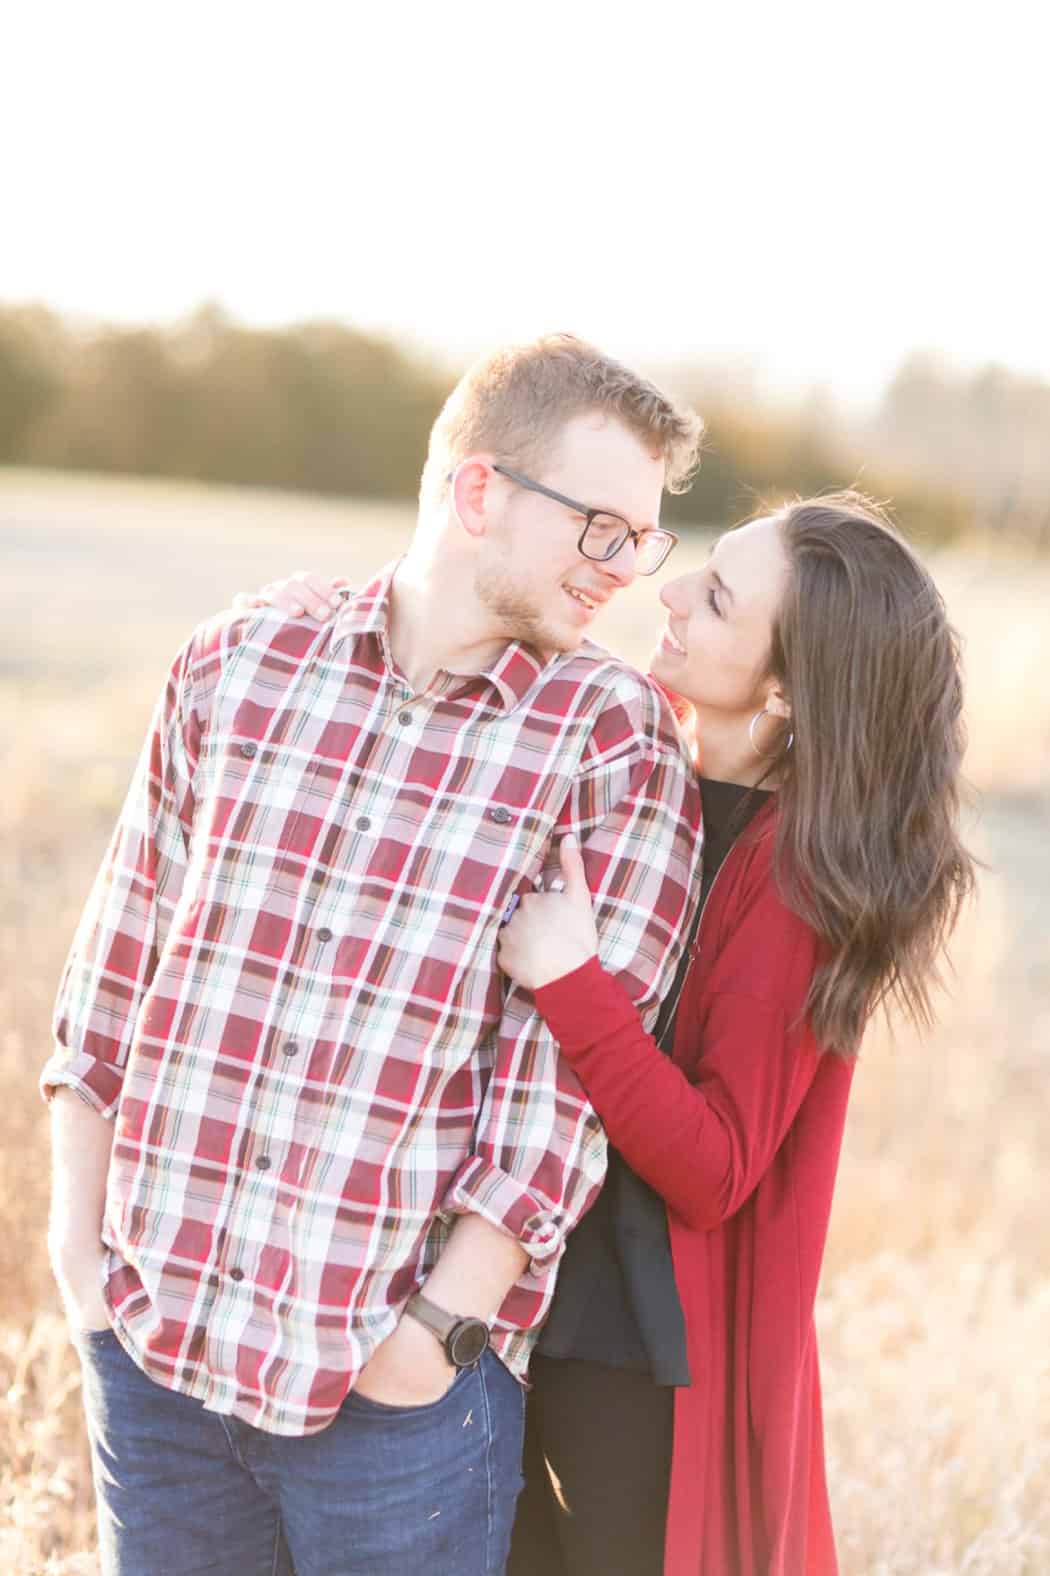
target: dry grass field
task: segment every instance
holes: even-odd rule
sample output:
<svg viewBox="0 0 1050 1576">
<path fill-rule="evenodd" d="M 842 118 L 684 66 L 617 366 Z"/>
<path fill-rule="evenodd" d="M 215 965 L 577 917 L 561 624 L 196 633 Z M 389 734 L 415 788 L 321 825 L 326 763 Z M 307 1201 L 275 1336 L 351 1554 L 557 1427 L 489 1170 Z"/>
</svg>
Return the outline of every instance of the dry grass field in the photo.
<svg viewBox="0 0 1050 1576">
<path fill-rule="evenodd" d="M 1039 1178 L 1047 1137 L 1050 984 L 1050 566 L 1004 561 L 985 549 L 941 556 L 937 573 L 967 640 L 971 711 L 971 842 L 989 866 L 955 945 L 955 976 L 936 1031 L 922 1043 L 904 1029 L 871 1032 L 855 1088 L 819 1313 L 832 1493 L 844 1576 L 1041 1576 L 1050 1571 L 1050 1222 Z M 90 1482 L 79 1418 L 78 1375 L 46 1264 L 47 1121 L 35 1088 L 57 976 L 168 659 L 191 625 L 243 589 L 302 565 L 357 576 L 395 555 L 411 524 L 406 512 L 257 493 L 0 472 L 0 884 L 0 1212 L 0 1572 L 7 1576 L 94 1572 Z M 659 620 L 652 589 L 639 583 L 604 626 L 606 643 L 642 663 Z M 679 551 L 677 569 L 702 550 L 692 544 Z"/>
</svg>

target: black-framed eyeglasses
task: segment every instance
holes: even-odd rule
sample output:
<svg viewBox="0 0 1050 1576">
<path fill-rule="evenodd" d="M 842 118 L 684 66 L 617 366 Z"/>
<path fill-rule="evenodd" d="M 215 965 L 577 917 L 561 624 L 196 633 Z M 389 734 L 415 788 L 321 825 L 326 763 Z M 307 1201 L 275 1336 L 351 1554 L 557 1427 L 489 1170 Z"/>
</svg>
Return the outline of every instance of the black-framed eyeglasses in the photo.
<svg viewBox="0 0 1050 1576">
<path fill-rule="evenodd" d="M 519 486 L 542 495 L 583 516 L 586 522 L 577 544 L 580 554 L 594 561 L 609 561 L 631 540 L 635 547 L 635 571 L 641 575 L 651 575 L 661 567 L 679 540 L 675 533 L 658 527 L 636 530 L 623 517 L 608 511 L 589 507 L 500 464 L 494 464 L 493 469 Z"/>
</svg>

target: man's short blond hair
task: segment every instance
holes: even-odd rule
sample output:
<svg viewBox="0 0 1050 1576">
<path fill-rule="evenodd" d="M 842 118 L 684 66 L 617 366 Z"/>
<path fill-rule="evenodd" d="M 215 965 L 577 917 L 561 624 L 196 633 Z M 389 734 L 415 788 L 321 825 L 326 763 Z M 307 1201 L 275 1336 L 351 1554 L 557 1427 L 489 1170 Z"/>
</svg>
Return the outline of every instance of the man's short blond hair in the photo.
<svg viewBox="0 0 1050 1576">
<path fill-rule="evenodd" d="M 685 492 L 698 466 L 702 424 L 696 412 L 677 405 L 653 384 L 583 340 L 568 334 L 553 334 L 527 344 L 501 348 L 470 367 L 453 390 L 432 428 L 420 499 L 436 503 L 443 495 L 448 475 L 463 458 L 475 453 L 491 453 L 498 462 L 526 471 L 539 469 L 567 422 L 580 415 L 598 411 L 616 419 L 665 462 L 665 486 L 671 493 Z"/>
</svg>

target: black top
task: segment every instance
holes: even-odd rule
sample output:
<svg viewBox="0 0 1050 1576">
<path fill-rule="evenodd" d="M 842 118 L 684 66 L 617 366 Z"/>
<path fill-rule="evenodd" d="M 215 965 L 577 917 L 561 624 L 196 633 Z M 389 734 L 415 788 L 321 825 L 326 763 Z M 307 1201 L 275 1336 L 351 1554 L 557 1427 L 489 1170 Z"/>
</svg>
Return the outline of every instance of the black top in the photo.
<svg viewBox="0 0 1050 1576">
<path fill-rule="evenodd" d="M 560 1267 L 553 1303 L 535 1350 L 543 1356 L 591 1361 L 650 1374 L 657 1385 L 689 1385 L 684 1321 L 675 1283 L 664 1202 L 610 1146 L 607 1178 L 595 1204 L 570 1236 Z M 718 870 L 736 838 L 770 794 L 701 777 L 705 843 L 699 905 L 701 912 Z M 661 1049 L 670 1054 L 674 1039 L 676 1006 L 688 964 L 687 947 L 673 988 L 671 1010 L 661 1013 L 658 1036 Z"/>
</svg>

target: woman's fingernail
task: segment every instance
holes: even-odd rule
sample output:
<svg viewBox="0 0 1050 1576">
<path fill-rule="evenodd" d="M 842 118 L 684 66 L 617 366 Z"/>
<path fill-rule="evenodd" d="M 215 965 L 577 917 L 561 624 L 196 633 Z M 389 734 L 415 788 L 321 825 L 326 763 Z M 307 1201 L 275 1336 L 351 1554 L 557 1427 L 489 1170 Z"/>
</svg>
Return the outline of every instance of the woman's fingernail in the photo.
<svg viewBox="0 0 1050 1576">
<path fill-rule="evenodd" d="M 297 617 L 303 613 L 303 607 L 297 603 L 291 603 L 289 609 L 290 614 Z"/>
<path fill-rule="evenodd" d="M 554 878 L 551 883 L 549 890 L 552 892 L 563 892 L 565 889 L 564 881 L 560 878 Z"/>
<path fill-rule="evenodd" d="M 570 833 L 563 838 L 564 845 L 571 850 L 576 850 L 578 845 L 577 840 L 574 834 Z"/>
</svg>

